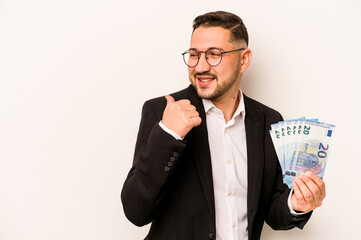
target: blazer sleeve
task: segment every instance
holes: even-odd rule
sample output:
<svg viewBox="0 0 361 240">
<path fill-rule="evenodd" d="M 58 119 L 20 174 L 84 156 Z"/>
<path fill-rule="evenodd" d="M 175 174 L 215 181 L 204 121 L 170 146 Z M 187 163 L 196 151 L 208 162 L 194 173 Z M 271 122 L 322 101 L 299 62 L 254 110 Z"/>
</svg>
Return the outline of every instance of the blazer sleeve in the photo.
<svg viewBox="0 0 361 240">
<path fill-rule="evenodd" d="M 167 181 L 171 173 L 173 168 L 180 156 L 186 146 L 185 142 L 176 140 L 174 137 L 164 131 L 159 125 L 164 108 L 159 112 L 159 103 L 157 106 L 158 108 L 156 112 L 155 102 L 150 100 L 143 105 L 142 115 L 134 155 L 133 164 L 124 183 L 121 195 L 122 204 L 126 217 L 134 224 L 138 226 L 142 226 L 149 223 L 154 219 L 163 197 L 166 190 Z"/>
<path fill-rule="evenodd" d="M 312 211 L 306 214 L 302 215 L 295 216 L 291 214 L 288 205 L 288 198 L 290 193 L 290 189 L 283 183 L 281 166 L 278 163 L 275 188 L 273 196 L 268 213 L 266 217 L 266 221 L 268 225 L 272 228 L 276 230 L 286 230 L 291 229 L 295 227 L 302 229 L 305 225 L 309 219 L 312 213 Z"/>
</svg>

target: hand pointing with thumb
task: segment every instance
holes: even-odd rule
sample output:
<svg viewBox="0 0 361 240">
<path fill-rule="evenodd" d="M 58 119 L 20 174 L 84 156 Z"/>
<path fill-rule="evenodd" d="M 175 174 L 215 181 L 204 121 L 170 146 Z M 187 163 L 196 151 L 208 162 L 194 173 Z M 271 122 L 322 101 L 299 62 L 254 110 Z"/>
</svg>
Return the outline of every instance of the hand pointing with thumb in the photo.
<svg viewBox="0 0 361 240">
<path fill-rule="evenodd" d="M 176 102 L 173 97 L 169 95 L 166 95 L 167 104 L 165 109 L 163 113 L 162 122 L 167 128 L 177 133 L 180 137 L 184 138 L 189 131 L 194 127 L 198 126 L 201 122 L 201 117 L 200 119 L 199 114 L 196 110 L 196 107 L 192 105 L 188 99 L 183 99 Z"/>
</svg>

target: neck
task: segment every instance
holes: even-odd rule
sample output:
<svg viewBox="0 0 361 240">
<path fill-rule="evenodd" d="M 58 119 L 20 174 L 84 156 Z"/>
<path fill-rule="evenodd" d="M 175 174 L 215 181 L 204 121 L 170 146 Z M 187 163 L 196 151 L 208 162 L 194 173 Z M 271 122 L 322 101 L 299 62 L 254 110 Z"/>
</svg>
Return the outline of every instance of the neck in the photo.
<svg viewBox="0 0 361 240">
<path fill-rule="evenodd" d="M 212 101 L 215 106 L 222 111 L 225 119 L 226 123 L 232 119 L 232 117 L 237 109 L 239 104 L 240 95 L 239 92 L 239 88 L 238 88 L 236 89 L 235 89 L 231 92 L 229 92 L 223 96 Z"/>
</svg>

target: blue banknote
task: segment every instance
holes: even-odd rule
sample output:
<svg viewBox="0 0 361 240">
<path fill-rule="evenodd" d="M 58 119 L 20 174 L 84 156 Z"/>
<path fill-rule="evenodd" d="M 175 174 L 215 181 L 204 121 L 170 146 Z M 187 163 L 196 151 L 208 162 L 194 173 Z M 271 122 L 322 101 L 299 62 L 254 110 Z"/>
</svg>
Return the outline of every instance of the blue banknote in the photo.
<svg viewBox="0 0 361 240">
<path fill-rule="evenodd" d="M 331 142 L 335 125 L 330 124 L 318 121 L 318 119 L 307 119 L 301 116 L 301 118 L 283 121 L 272 125 L 271 128 L 270 133 L 282 170 L 284 183 L 288 185 L 289 188 L 292 188 L 293 178 L 303 172 L 311 171 L 318 175 L 321 178 L 323 178 L 327 162 L 331 148 Z"/>
</svg>

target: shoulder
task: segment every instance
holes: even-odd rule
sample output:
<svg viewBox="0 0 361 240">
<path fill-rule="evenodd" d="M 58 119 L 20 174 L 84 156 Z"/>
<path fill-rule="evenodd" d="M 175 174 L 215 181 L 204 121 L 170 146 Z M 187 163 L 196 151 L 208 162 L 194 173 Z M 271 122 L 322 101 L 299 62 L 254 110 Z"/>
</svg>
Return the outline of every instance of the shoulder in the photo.
<svg viewBox="0 0 361 240">
<path fill-rule="evenodd" d="M 260 112 L 262 112 L 266 118 L 267 119 L 271 122 L 277 122 L 283 120 L 282 115 L 276 110 L 264 104 L 245 95 L 243 95 L 244 97 L 245 106 L 246 110 L 246 114 L 254 115 Z"/>
</svg>

